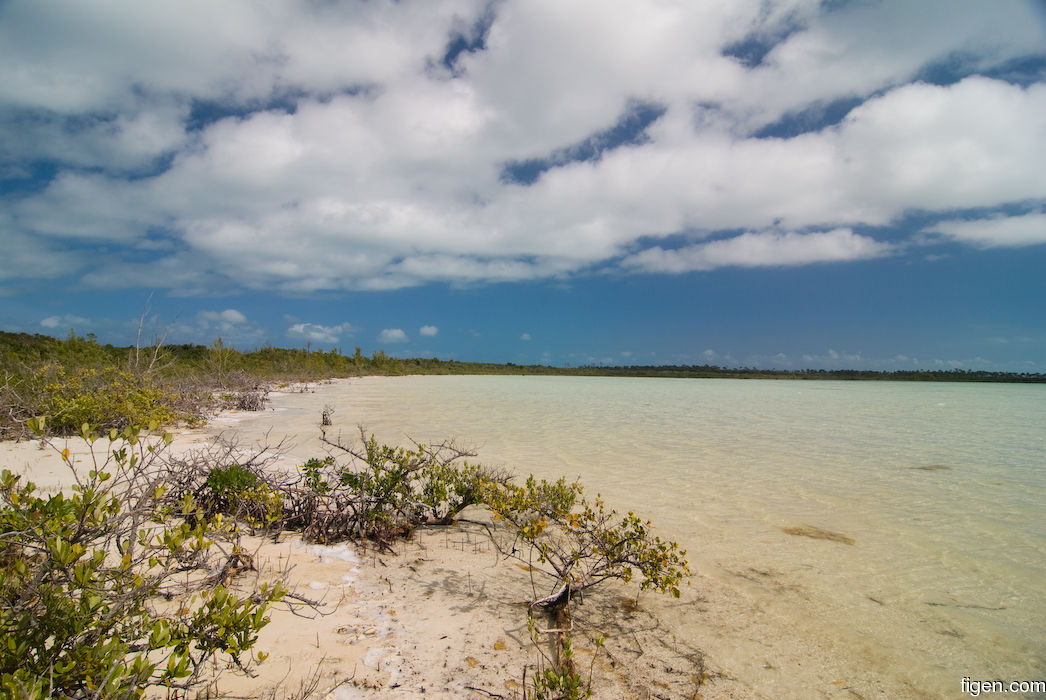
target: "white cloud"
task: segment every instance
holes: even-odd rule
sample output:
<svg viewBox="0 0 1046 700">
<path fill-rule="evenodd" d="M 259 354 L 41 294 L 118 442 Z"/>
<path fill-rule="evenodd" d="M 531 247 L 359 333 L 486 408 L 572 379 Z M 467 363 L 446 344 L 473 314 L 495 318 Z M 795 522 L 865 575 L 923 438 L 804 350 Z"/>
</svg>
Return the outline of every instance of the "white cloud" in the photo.
<svg viewBox="0 0 1046 700">
<path fill-rule="evenodd" d="M 847 3 L 829 10 L 816 0 L 750 0 L 713 4 L 450 0 L 421 3 L 292 3 L 269 7 L 242 0 L 214 3 L 192 0 L 186 5 L 119 2 L 53 8 L 46 3 L 7 3 L 0 13 L 0 150 L 6 172 L 27 171 L 31 163 L 53 160 L 65 168 L 42 191 L 11 197 L 0 225 L 35 262 L 50 250 L 90 287 L 147 286 L 188 294 L 232 287 L 294 293 L 351 289 L 384 290 L 437 282 L 463 285 L 564 277 L 625 262 L 628 268 L 674 271 L 729 265 L 793 265 L 854 260 L 888 252 L 885 245 L 845 227 L 888 225 L 909 210 L 948 211 L 1046 198 L 1045 87 L 974 76 L 947 86 L 910 82 L 929 66 L 961 59 L 969 72 L 993 70 L 1043 49 L 1032 3 L 963 1 Z M 586 162 L 560 163 L 527 188 L 501 179 L 505 163 L 544 158 L 611 128 L 636 100 L 665 108 L 644 139 Z M 864 100 L 838 125 L 789 138 L 755 138 L 756 131 L 797 111 L 843 99 Z M 450 39 L 488 11 L 496 13 L 483 51 L 460 54 L 453 73 L 439 63 Z M 724 54 L 724 48 L 747 38 L 785 36 L 755 67 Z M 753 233 L 667 252 L 656 238 L 684 232 L 696 239 L 739 228 Z M 113 245 L 93 262 L 76 261 L 63 245 Z M 21 265 L 21 276 L 54 277 L 56 264 Z M 982 239 L 939 230 L 960 240 L 986 246 Z"/>
<path fill-rule="evenodd" d="M 1010 0 L 991 8 L 974 0 L 936 0 L 914 3 L 903 0 L 886 0 L 872 3 L 854 2 L 819 14 L 809 3 L 796 18 L 804 26 L 778 45 L 767 55 L 763 64 L 744 80 L 730 84 L 731 96 L 752 115 L 752 127 L 774 121 L 782 113 L 840 98 L 861 98 L 911 80 L 929 65 L 964 60 L 969 71 L 984 70 L 1019 56 L 1042 51 L 1042 22 L 1032 4 Z"/>
<path fill-rule="evenodd" d="M 520 335 L 520 340 L 525 341 L 529 341 L 532 339 L 530 334 L 526 332 L 525 332 Z"/>
<path fill-rule="evenodd" d="M 754 267 L 799 265 L 815 263 L 848 261 L 885 255 L 891 250 L 891 246 L 854 233 L 848 229 L 839 229 L 828 232 L 803 234 L 769 232 L 759 233 L 747 233 L 731 238 L 693 245 L 674 250 L 666 250 L 659 247 L 649 248 L 626 259 L 623 265 L 647 272 L 660 272 L 679 273 L 697 270 L 708 270 L 728 266 Z"/>
<path fill-rule="evenodd" d="M 425 325 L 427 326 L 422 326 L 419 330 L 419 334 L 423 336 L 433 336 L 437 335 L 439 331 L 438 327 L 430 325 Z"/>
<path fill-rule="evenodd" d="M 162 226 L 166 221 L 165 215 L 157 210 L 159 203 L 150 192 L 137 185 L 103 175 L 60 173 L 40 194 L 14 203 L 12 210 L 16 217 L 23 222 L 32 222 L 31 231 L 55 238 L 121 242 L 126 243 L 144 239 L 150 226 Z"/>
<path fill-rule="evenodd" d="M 63 250 L 53 242 L 34 235 L 16 231 L 13 224 L 5 222 L 5 214 L 0 210 L 0 237 L 4 242 L 4 253 L 0 257 L 0 280 L 21 278 L 32 279 L 49 279 L 76 276 L 88 261 L 75 251 Z"/>
<path fill-rule="evenodd" d="M 1046 112 L 1046 84 L 1036 84 L 1026 89 L 997 80 L 973 76 L 948 87 L 920 84 L 907 85 L 863 104 L 850 113 L 836 132 L 840 183 L 853 189 L 848 195 L 849 206 L 854 212 L 861 194 L 869 200 L 868 222 L 884 222 L 901 213 L 904 208 L 938 209 L 989 207 L 1046 195 L 1046 174 L 1036 166 L 1046 154 L 1046 128 L 1034 115 Z M 882 213 L 878 218 L 872 213 L 876 208 Z"/>
<path fill-rule="evenodd" d="M 405 332 L 401 329 L 395 328 L 389 328 L 381 331 L 378 337 L 379 342 L 386 343 L 404 343 L 409 341 L 409 339 Z"/>
<path fill-rule="evenodd" d="M 216 337 L 221 337 L 226 344 L 232 346 L 243 346 L 260 340 L 264 334 L 264 330 L 250 322 L 242 312 L 231 308 L 220 311 L 202 310 L 195 315 L 195 324 L 172 324 L 171 335 L 176 338 L 188 338 L 195 342 L 211 342 Z"/>
<path fill-rule="evenodd" d="M 296 338 L 302 338 L 313 342 L 328 343 L 337 343 L 343 335 L 351 334 L 355 329 L 350 323 L 344 323 L 331 326 L 309 323 L 295 323 L 288 328 L 287 335 Z"/>
<path fill-rule="evenodd" d="M 202 311 L 197 314 L 197 318 L 202 322 L 207 323 L 214 323 L 228 325 L 242 324 L 247 322 L 246 316 L 240 312 L 234 309 L 227 309 L 221 312 L 213 311 Z"/>
<path fill-rule="evenodd" d="M 40 321 L 40 326 L 49 329 L 55 329 L 60 327 L 73 328 L 77 326 L 83 327 L 91 325 L 91 321 L 86 318 L 74 315 L 67 314 L 58 316 L 50 316 L 45 318 Z"/>
<path fill-rule="evenodd" d="M 701 363 L 723 366 L 733 366 L 739 363 L 730 353 L 722 354 L 712 349 L 707 349 L 699 355 Z"/>
<path fill-rule="evenodd" d="M 99 167 L 120 174 L 128 174 L 153 168 L 155 159 L 185 147 L 190 139 L 183 124 L 188 115 L 188 107 L 169 100 L 133 106 L 128 112 L 85 120 L 48 113 L 38 114 L 32 119 L 24 119 L 15 124 L 5 123 L 0 115 L 0 141 L 9 157 L 29 160 L 48 159 L 76 167 L 92 168 Z"/>
<path fill-rule="evenodd" d="M 805 354 L 801 357 L 807 367 L 811 367 L 831 369 L 849 369 L 862 368 L 882 365 L 883 361 L 875 361 L 867 359 L 860 352 L 838 351 L 830 347 L 824 354 L 811 353 Z"/>
<path fill-rule="evenodd" d="M 53 111 L 100 111 L 134 99 L 137 94 L 178 94 L 239 101 L 265 99 L 282 89 L 299 85 L 311 92 L 333 92 L 350 86 L 387 81 L 417 70 L 419 58 L 439 52 L 447 40 L 447 28 L 457 15 L 474 15 L 482 9 L 478 2 L 437 2 L 402 8 L 395 3 L 352 3 L 338 4 L 289 3 L 263 8 L 247 0 L 231 0 L 219 4 L 193 0 L 182 3 L 139 4 L 131 1 L 43 8 L 29 2 L 5 5 L 0 26 L 0 64 L 11 66 L 0 83 L 0 97 L 12 103 Z"/>
<path fill-rule="evenodd" d="M 983 219 L 943 221 L 925 230 L 929 233 L 937 233 L 952 237 L 959 241 L 982 247 L 1019 247 L 1046 243 L 1046 213 L 1032 213 L 1018 216 L 1000 216 Z"/>
</svg>

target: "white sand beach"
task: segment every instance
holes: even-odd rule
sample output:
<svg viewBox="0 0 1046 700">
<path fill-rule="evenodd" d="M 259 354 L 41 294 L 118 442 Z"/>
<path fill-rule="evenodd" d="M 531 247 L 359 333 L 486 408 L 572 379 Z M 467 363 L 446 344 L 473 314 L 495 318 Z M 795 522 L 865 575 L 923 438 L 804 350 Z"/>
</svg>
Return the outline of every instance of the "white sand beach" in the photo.
<svg viewBox="0 0 1046 700">
<path fill-rule="evenodd" d="M 528 635 L 525 600 L 536 594 L 525 566 L 499 558 L 480 522 L 487 516 L 481 509 L 469 509 L 457 525 L 422 529 L 387 553 L 346 543 L 328 547 L 302 544 L 296 536 L 283 534 L 279 541 L 250 540 L 260 577 L 285 572 L 289 589 L 318 605 L 294 613 L 283 603 L 276 608 L 255 649 L 271 654 L 250 679 L 232 669 L 221 669 L 206 692 L 233 697 L 286 697 L 312 686 L 318 697 L 521 697 L 542 658 Z M 931 685 L 917 688 L 901 674 L 881 674 L 881 664 L 897 662 L 869 650 L 864 658 L 849 638 L 834 643 L 780 617 L 766 597 L 803 599 L 804 592 L 777 580 L 775 571 L 718 572 L 692 560 L 695 576 L 678 601 L 646 591 L 637 597 L 638 588 L 610 581 L 575 608 L 574 639 L 577 666 L 585 678 L 592 670 L 594 697 L 617 698 L 926 698 L 943 697 Z M 318 420 L 333 385 L 312 386 L 306 392 L 274 394 L 265 412 L 225 412 L 203 428 L 178 430 L 172 447 L 177 453 L 204 447 L 219 434 L 251 446 L 290 437 L 282 462 L 292 464 L 325 452 L 317 441 Z M 69 485 L 69 472 L 53 449 L 42 449 L 38 440 L 0 445 L 4 463 L 49 491 Z M 88 469 L 91 462 L 82 441 L 72 439 L 55 445 L 69 448 L 77 465 Z M 606 637 L 606 647 L 597 651 L 590 639 L 595 631 Z M 538 627 L 550 627 L 552 621 L 538 617 Z M 676 623 L 687 620 L 685 636 Z"/>
<path fill-rule="evenodd" d="M 254 650 L 270 654 L 249 678 L 232 668 L 215 668 L 202 692 L 230 697 L 286 697 L 312 687 L 316 697 L 344 698 L 424 695 L 437 698 L 484 697 L 519 697 L 541 660 L 527 629 L 525 600 L 535 595 L 525 566 L 501 560 L 481 523 L 486 514 L 476 508 L 465 513 L 465 521 L 452 526 L 420 529 L 409 539 L 396 543 L 394 554 L 348 543 L 328 546 L 305 544 L 295 534 L 284 534 L 279 539 L 247 537 L 244 544 L 253 552 L 258 571 L 243 576 L 284 577 L 290 591 L 315 603 L 314 607 L 277 604 Z M 586 679 L 591 670 L 597 697 L 691 697 L 704 683 L 703 697 L 749 697 L 690 651 L 665 638 L 655 616 L 644 604 L 656 596 L 644 593 L 636 607 L 637 586 L 610 586 L 601 594 L 588 597 L 575 615 L 575 658 Z M 47 493 L 69 487 L 74 479 L 56 449 L 69 449 L 74 463 L 85 472 L 94 465 L 91 449 L 80 439 L 71 437 L 46 446 L 37 440 L 1 443 L 4 462 Z M 215 424 L 207 429 L 178 431 L 172 447 L 173 455 L 204 447 L 212 440 Z M 217 425 L 250 420 L 258 415 L 231 413 L 218 418 Z M 606 647 L 595 654 L 590 635 L 598 631 L 606 637 Z M 97 440 L 92 453 L 103 461 L 109 441 Z M 539 630 L 551 622 L 538 615 Z"/>
</svg>

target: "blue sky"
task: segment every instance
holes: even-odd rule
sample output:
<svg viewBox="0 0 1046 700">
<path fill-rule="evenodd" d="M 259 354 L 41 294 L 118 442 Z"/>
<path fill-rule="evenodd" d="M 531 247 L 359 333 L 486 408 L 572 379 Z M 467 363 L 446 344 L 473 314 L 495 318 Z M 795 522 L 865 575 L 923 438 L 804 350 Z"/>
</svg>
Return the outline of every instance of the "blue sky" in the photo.
<svg viewBox="0 0 1046 700">
<path fill-rule="evenodd" d="M 1046 372 L 1046 4 L 1040 0 L 734 0 L 727 2 L 500 0 L 217 2 L 6 1 L 0 13 L 0 329 L 66 336 L 71 328 L 115 344 L 131 344 L 144 310 L 147 337 L 166 334 L 168 342 L 331 348 L 476 361 L 565 364 L 710 364 L 784 368 L 949 368 Z"/>
</svg>

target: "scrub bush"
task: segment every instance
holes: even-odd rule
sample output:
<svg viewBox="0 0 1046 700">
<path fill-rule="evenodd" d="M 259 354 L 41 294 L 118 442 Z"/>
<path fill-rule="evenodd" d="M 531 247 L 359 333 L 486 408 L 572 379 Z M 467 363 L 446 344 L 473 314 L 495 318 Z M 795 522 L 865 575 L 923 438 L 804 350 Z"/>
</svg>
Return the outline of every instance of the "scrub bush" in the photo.
<svg viewBox="0 0 1046 700">
<path fill-rule="evenodd" d="M 244 521 L 254 530 L 268 530 L 283 519 L 283 502 L 280 496 L 256 473 L 247 468 L 237 464 L 232 464 L 226 467 L 217 466 L 211 469 L 198 496 L 202 510 L 210 517 L 219 513 L 229 515 L 238 520 Z"/>
<path fill-rule="evenodd" d="M 573 662 L 570 605 L 588 590 L 612 579 L 628 583 L 638 572 L 641 591 L 650 589 L 680 597 L 679 584 L 691 574 L 684 552 L 675 542 L 663 540 L 652 534 L 652 525 L 630 512 L 622 517 L 607 507 L 599 496 L 591 503 L 584 498 L 580 484 L 562 478 L 553 483 L 530 475 L 523 486 L 508 483 L 488 485 L 484 499 L 496 519 L 508 525 L 487 530 L 496 548 L 504 557 L 518 560 L 532 572 L 550 584 L 549 593 L 529 600 L 530 609 L 539 607 L 547 611 L 553 623 L 553 629 L 545 632 L 556 634 L 554 658 L 545 655 L 549 665 L 540 669 L 533 682 L 533 698 L 581 698 L 589 696 L 591 689 L 591 668 L 588 682 L 584 683 Z M 532 637 L 540 650 L 533 618 L 527 615 Z"/>
<path fill-rule="evenodd" d="M 229 587 L 228 562 L 246 557 L 236 542 L 235 533 L 220 517 L 208 518 L 190 496 L 173 506 L 166 501 L 160 458 L 171 436 L 147 444 L 133 428 L 114 436 L 113 448 L 102 460 L 91 450 L 92 467 L 85 477 L 77 472 L 67 449 L 61 453 L 76 482 L 69 492 L 46 495 L 5 468 L 0 481 L 0 696 L 20 698 L 75 697 L 137 698 L 150 687 L 189 688 L 213 654 L 223 654 L 241 668 L 246 668 L 259 631 L 268 623 L 267 610 L 284 592 L 280 583 L 238 593 Z M 83 436 L 93 445 L 90 429 L 84 425 Z M 40 434 L 44 426 L 40 420 L 31 426 Z"/>
<path fill-rule="evenodd" d="M 627 584 L 638 571 L 642 590 L 650 589 L 680 597 L 679 584 L 691 574 L 685 557 L 686 553 L 674 542 L 664 540 L 652 534 L 652 525 L 630 512 L 621 518 L 598 497 L 592 503 L 582 497 L 582 486 L 562 478 L 553 483 L 530 476 L 523 485 L 499 484 L 488 489 L 485 499 L 495 518 L 509 524 L 507 531 L 494 538 L 500 552 L 527 564 L 551 580 L 551 594 L 531 601 L 531 607 L 563 608 L 574 598 L 588 589 L 610 579 L 618 579 Z"/>
<path fill-rule="evenodd" d="M 121 370 L 112 365 L 75 367 L 70 370 L 59 364 L 43 364 L 17 385 L 17 391 L 23 405 L 17 408 L 21 414 L 49 416 L 47 426 L 52 433 L 69 435 L 77 433 L 83 424 L 88 423 L 102 430 L 116 429 L 121 430 L 131 425 L 166 425 L 178 421 L 182 416 L 174 407 L 178 397 L 127 371 Z"/>
<path fill-rule="evenodd" d="M 448 440 L 435 445 L 415 444 L 413 448 L 394 447 L 380 443 L 361 428 L 359 443 L 350 445 L 321 436 L 321 440 L 348 457 L 348 462 L 338 464 L 332 455 L 323 460 L 312 459 L 302 466 L 299 480 L 278 489 L 289 504 L 286 525 L 302 531 L 307 540 L 325 543 L 346 539 L 370 540 L 387 549 L 393 539 L 408 534 L 420 525 L 448 525 L 468 506 L 481 504 L 487 485 L 507 481 L 507 473 L 469 463 L 464 459 L 475 454 Z"/>
</svg>

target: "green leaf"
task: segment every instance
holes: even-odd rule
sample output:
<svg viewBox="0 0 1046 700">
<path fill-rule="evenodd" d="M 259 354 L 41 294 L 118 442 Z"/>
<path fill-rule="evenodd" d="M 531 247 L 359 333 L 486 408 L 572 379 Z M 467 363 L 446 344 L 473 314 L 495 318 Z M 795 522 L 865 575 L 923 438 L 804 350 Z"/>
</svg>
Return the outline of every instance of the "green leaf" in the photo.
<svg viewBox="0 0 1046 700">
<path fill-rule="evenodd" d="M 42 437 L 46 428 L 46 416 L 42 415 L 28 420 L 26 424 L 29 430 L 35 434 Z"/>
</svg>

